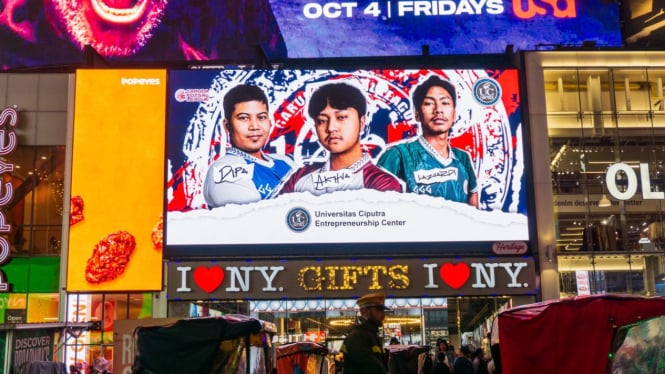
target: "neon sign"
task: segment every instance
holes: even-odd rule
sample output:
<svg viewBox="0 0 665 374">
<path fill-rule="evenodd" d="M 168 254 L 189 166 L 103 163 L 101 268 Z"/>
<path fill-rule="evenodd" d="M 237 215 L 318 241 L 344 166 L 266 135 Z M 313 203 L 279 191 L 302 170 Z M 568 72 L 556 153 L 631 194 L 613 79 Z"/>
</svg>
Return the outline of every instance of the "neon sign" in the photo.
<svg viewBox="0 0 665 374">
<path fill-rule="evenodd" d="M 577 15 L 575 0 L 564 0 L 565 7 L 561 8 L 558 1 L 554 0 L 542 0 L 541 2 L 549 5 L 546 7 L 539 5 L 532 0 L 527 0 L 527 5 L 525 10 L 523 7 L 523 0 L 513 0 L 512 5 L 515 16 L 521 19 L 532 19 L 537 15 L 542 16 L 547 15 L 549 6 L 551 9 L 552 15 L 556 18 L 575 18 Z"/>
<path fill-rule="evenodd" d="M 0 112 L 0 143 L 0 156 L 5 156 L 11 154 L 15 149 L 17 145 L 17 139 L 16 134 L 13 130 L 7 131 L 3 128 L 6 126 L 12 128 L 16 126 L 18 122 L 18 114 L 15 107 L 7 107 Z M 9 262 L 11 252 L 9 243 L 5 237 L 0 236 L 0 266 Z M 4 193 L 0 192 L 0 208 L 11 202 L 14 196 L 12 183 L 8 182 L 4 184 Z M 12 226 L 7 220 L 6 214 L 0 209 L 0 233 L 10 233 Z M 5 273 L 0 269 L 0 292 L 10 292 L 11 286 L 7 281 Z M 14 170 L 14 164 L 5 162 L 4 160 L 0 160 L 0 175 Z M 0 186 L 0 191 L 2 191 L 2 186 Z"/>
<path fill-rule="evenodd" d="M 386 259 L 311 261 L 301 260 L 285 261 L 254 261 L 248 262 L 232 261 L 186 262 L 178 261 L 169 264 L 169 274 L 168 299 L 250 298 L 273 299 L 281 298 L 354 297 L 367 292 L 385 292 L 391 297 L 441 296 L 503 294 L 528 294 L 534 292 L 536 286 L 533 259 L 529 257 L 504 257 L 500 258 L 428 258 L 391 260 Z"/>
</svg>

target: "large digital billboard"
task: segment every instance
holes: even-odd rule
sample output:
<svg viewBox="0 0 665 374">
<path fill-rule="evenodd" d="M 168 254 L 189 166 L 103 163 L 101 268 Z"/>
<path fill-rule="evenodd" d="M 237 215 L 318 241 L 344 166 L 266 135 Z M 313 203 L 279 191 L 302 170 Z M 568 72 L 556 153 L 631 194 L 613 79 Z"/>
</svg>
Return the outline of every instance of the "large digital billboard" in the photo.
<svg viewBox="0 0 665 374">
<path fill-rule="evenodd" d="M 289 248 L 305 245 L 310 255 L 314 244 L 339 244 L 362 243 L 364 249 L 389 243 L 409 243 L 411 247 L 428 243 L 458 243 L 529 240 L 527 187 L 517 69 L 435 69 L 283 70 L 174 70 L 169 73 L 167 124 L 167 198 L 165 255 L 224 254 L 247 245 Z"/>
<path fill-rule="evenodd" d="M 382 0 L 378 1 L 274 0 L 193 2 L 184 0 L 151 0 L 118 2 L 53 0 L 37 1 L 0 0 L 0 70 L 41 66 L 80 66 L 91 63 L 83 48 L 88 46 L 108 62 L 154 62 L 213 61 L 253 62 L 263 53 L 270 60 L 316 57 L 401 56 L 421 55 L 425 44 L 433 55 L 502 53 L 509 44 L 522 51 L 554 46 L 579 46 L 586 41 L 593 41 L 599 46 L 620 47 L 622 42 L 619 6 L 617 0 L 567 0 L 558 2 L 542 0 L 490 0 L 486 1 L 448 0 Z M 658 22 L 644 16 L 649 28 L 658 27 Z"/>
<path fill-rule="evenodd" d="M 586 41 L 593 41 L 599 46 L 619 48 L 622 44 L 619 5 L 616 0 L 572 0 L 558 1 L 536 0 L 490 0 L 484 1 L 450 0 L 417 1 L 407 0 L 349 1 L 336 2 L 324 0 L 269 0 L 287 46 L 288 56 L 292 58 L 315 57 L 382 56 L 421 55 L 423 45 L 428 45 L 430 53 L 443 55 L 454 54 L 503 53 L 509 44 L 520 50 L 552 49 L 556 46 L 580 46 Z"/>
<path fill-rule="evenodd" d="M 153 291 L 162 289 L 162 229 L 164 168 L 165 110 L 166 70 L 105 70 L 83 69 L 76 72 L 71 184 L 70 225 L 67 264 L 67 290 L 71 292 L 136 291 Z"/>
</svg>

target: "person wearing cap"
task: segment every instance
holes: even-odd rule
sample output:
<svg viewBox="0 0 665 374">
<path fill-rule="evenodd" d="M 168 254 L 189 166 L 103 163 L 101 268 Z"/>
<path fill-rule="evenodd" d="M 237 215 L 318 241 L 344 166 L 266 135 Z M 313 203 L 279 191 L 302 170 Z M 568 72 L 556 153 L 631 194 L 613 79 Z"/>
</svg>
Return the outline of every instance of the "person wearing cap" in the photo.
<svg viewBox="0 0 665 374">
<path fill-rule="evenodd" d="M 388 372 L 388 357 L 383 346 L 383 340 L 379 335 L 379 330 L 382 326 L 385 316 L 385 311 L 389 309 L 385 305 L 385 295 L 381 293 L 373 293 L 361 297 L 357 300 L 357 304 L 360 310 L 362 322 L 353 326 L 347 335 L 340 349 L 344 356 L 343 374 L 353 374 L 357 373 L 368 374 L 380 373 L 383 374 Z"/>
</svg>

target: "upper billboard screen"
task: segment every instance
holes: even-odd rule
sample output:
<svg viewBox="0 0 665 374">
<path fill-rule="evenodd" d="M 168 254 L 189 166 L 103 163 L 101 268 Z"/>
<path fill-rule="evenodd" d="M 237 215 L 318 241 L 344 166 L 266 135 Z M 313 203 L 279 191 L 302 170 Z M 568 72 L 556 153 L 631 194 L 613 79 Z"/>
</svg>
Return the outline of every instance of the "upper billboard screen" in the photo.
<svg viewBox="0 0 665 374">
<path fill-rule="evenodd" d="M 172 246 L 210 245 L 223 250 L 224 245 L 264 244 L 359 243 L 474 242 L 528 240 L 527 205 L 520 99 L 517 70 L 379 70 L 195 70 L 170 72 L 167 120 L 167 199 L 165 256 Z"/>
<path fill-rule="evenodd" d="M 618 47 L 622 44 L 618 2 L 614 0 L 570 0 L 560 1 L 532 0 L 528 1 L 516 0 L 458 1 L 444 0 L 422 1 L 390 0 L 343 2 L 332 2 L 324 0 L 269 0 L 287 46 L 288 56 L 292 58 L 311 57 L 335 57 L 421 55 L 423 45 L 428 45 L 432 54 L 464 54 L 503 53 L 509 44 L 520 50 L 539 49 L 539 45 L 579 46 L 585 41 L 593 41 L 600 46 Z"/>
<path fill-rule="evenodd" d="M 33 1 L 0 0 L 0 70 L 14 68 L 51 65 L 78 65 L 84 62 L 83 48 L 87 45 L 108 61 L 157 61 L 166 62 L 192 60 L 254 60 L 259 45 L 272 58 L 286 57 L 286 48 L 267 0 L 249 1 L 218 0 L 214 1 L 158 0 L 124 1 L 55 0 Z"/>
<path fill-rule="evenodd" d="M 653 48 L 661 48 L 665 43 L 665 13 L 661 4 L 656 1 L 642 0 L 629 0 L 624 3 L 623 10 L 624 34 L 626 46 L 641 46 Z"/>
</svg>

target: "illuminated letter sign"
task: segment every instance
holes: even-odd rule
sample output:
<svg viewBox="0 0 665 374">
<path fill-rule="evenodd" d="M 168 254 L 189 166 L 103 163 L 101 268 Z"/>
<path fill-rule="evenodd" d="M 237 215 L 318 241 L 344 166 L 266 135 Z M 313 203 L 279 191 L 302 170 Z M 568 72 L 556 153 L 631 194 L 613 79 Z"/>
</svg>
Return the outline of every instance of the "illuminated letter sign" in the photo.
<svg viewBox="0 0 665 374">
<path fill-rule="evenodd" d="M 638 185 L 637 175 L 633 168 L 627 164 L 623 163 L 616 163 L 609 167 L 605 178 L 608 191 L 610 195 L 620 200 L 628 200 L 632 198 L 637 191 Z M 665 199 L 665 193 L 663 192 L 651 190 L 651 182 L 649 176 L 649 167 L 647 163 L 640 163 L 639 167 L 640 171 L 640 177 L 643 199 Z M 626 189 L 623 191 L 619 190 L 616 184 L 618 172 L 623 172 L 623 175 L 626 182 Z"/>
<path fill-rule="evenodd" d="M 17 146 L 16 134 L 13 130 L 9 131 L 2 129 L 0 132 L 0 155 L 3 156 L 11 154 Z M 7 107 L 0 112 L 0 128 L 6 126 L 15 127 L 18 121 L 18 114 L 16 108 L 11 107 Z M 4 184 L 4 190 L 0 184 L 0 209 L 7 204 L 13 199 L 13 188 L 12 183 L 8 182 Z M 6 264 L 10 259 L 10 247 L 9 243 L 5 237 L 0 236 L 0 266 Z M 8 223 L 4 212 L 0 211 L 0 233 L 7 233 L 11 231 L 11 225 Z M 10 285 L 7 281 L 5 273 L 0 269 L 0 292 L 6 292 L 10 290 Z M 0 174 L 13 171 L 14 169 L 14 164 L 0 161 Z"/>
<path fill-rule="evenodd" d="M 533 18 L 537 15 L 546 15 L 548 11 L 547 7 L 544 7 L 537 4 L 532 0 L 526 0 L 526 9 L 523 9 L 523 0 L 513 0 L 513 11 L 516 17 L 523 19 L 529 19 Z M 547 4 L 551 7 L 553 16 L 556 18 L 575 18 L 577 14 L 576 11 L 576 4 L 575 0 L 564 0 L 565 8 L 560 8 L 557 0 L 541 0 L 541 2 Z"/>
<path fill-rule="evenodd" d="M 253 261 L 249 264 L 236 261 L 226 262 L 215 261 L 207 262 L 174 262 L 169 267 L 168 298 L 181 300 L 220 299 L 239 299 L 243 298 L 260 299 L 307 298 L 329 297 L 336 298 L 352 298 L 367 292 L 384 292 L 394 297 L 414 297 L 422 295 L 437 297 L 460 295 L 525 294 L 534 292 L 536 285 L 533 259 L 528 257 L 511 257 L 498 256 L 491 258 L 454 258 L 420 258 L 402 259 L 398 261 L 385 259 L 308 261 L 302 260 L 281 260 L 278 265 L 269 261 Z"/>
</svg>

